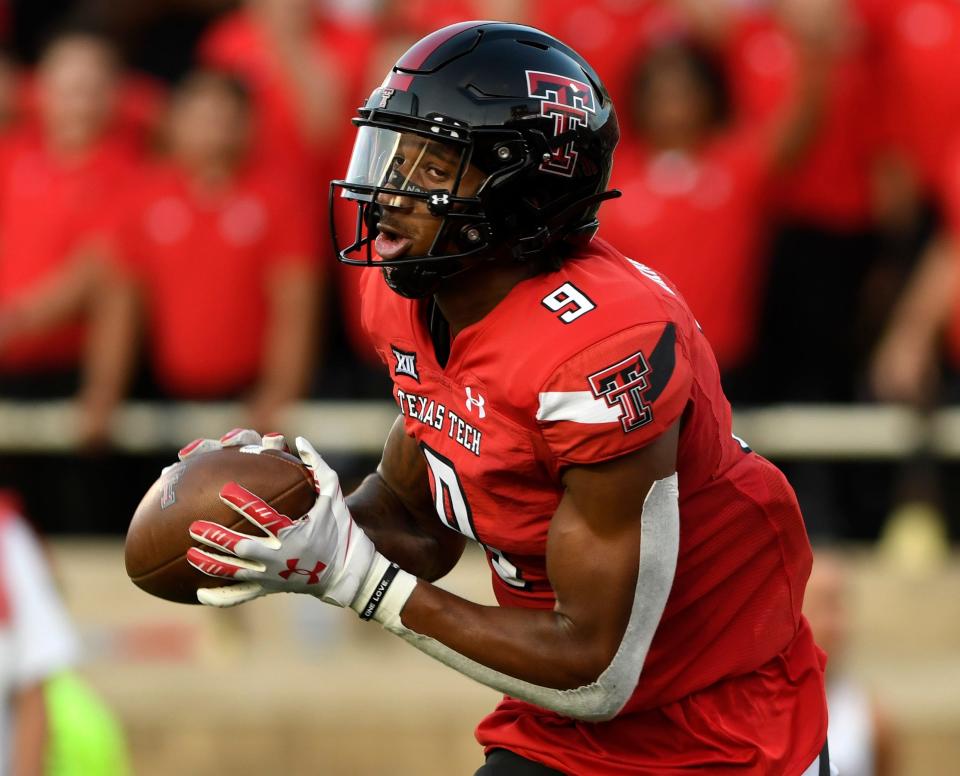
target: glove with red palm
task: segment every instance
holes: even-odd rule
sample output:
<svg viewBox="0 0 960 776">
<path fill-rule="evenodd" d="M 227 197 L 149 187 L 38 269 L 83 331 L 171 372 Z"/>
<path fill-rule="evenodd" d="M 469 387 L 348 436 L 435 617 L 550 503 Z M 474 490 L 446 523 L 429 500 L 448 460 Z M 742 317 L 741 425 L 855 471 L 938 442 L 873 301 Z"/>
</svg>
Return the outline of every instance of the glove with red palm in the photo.
<svg viewBox="0 0 960 776">
<path fill-rule="evenodd" d="M 248 536 L 203 519 L 189 526 L 193 539 L 219 552 L 196 548 L 188 550 L 187 559 L 194 567 L 210 576 L 239 581 L 231 586 L 198 589 L 198 599 L 205 604 L 221 607 L 236 605 L 264 595 L 280 592 L 307 593 L 339 606 L 350 606 L 368 619 L 400 570 L 378 552 L 369 538 L 353 519 L 345 503 L 337 476 L 307 440 L 301 437 L 295 441 L 301 458 L 313 476 L 317 492 L 315 506 L 303 517 L 295 520 L 278 512 L 255 495 L 235 483 L 228 483 L 220 491 L 221 500 L 260 529 L 264 536 Z M 233 434 L 227 443 L 247 444 L 256 443 L 247 431 Z M 203 449 L 216 449 L 201 439 L 195 448 L 188 445 L 184 457 Z M 371 610 L 369 604 L 377 590 L 376 600 Z"/>
</svg>

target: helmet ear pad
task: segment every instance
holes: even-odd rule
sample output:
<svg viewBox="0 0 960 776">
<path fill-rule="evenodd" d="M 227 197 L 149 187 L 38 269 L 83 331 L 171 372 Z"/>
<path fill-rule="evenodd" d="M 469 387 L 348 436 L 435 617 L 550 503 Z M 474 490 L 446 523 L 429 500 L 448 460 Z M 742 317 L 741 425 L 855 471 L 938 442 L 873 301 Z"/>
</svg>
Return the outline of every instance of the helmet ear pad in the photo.
<svg viewBox="0 0 960 776">
<path fill-rule="evenodd" d="M 588 201 L 596 194 L 596 179 L 586 181 L 579 189 L 572 180 L 559 195 L 555 177 L 539 170 L 540 155 L 529 159 L 522 168 L 502 177 L 492 176 L 481 198 L 488 220 L 486 237 L 489 242 L 514 258 L 521 260 L 587 230 L 591 236 L 597 230 L 596 214 L 600 204 Z"/>
</svg>

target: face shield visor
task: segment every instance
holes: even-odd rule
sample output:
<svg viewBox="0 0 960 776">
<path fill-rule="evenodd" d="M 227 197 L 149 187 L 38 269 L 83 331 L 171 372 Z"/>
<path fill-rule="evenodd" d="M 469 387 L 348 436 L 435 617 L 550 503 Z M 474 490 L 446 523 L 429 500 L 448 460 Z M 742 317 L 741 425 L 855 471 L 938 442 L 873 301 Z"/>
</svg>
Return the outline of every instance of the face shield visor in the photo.
<svg viewBox="0 0 960 776">
<path fill-rule="evenodd" d="M 339 260 L 349 264 L 385 266 L 463 258 L 481 251 L 486 245 L 482 202 L 476 195 L 486 178 L 470 164 L 470 142 L 445 126 L 443 140 L 429 134 L 370 125 L 360 125 L 346 177 L 331 183 L 330 209 L 331 231 Z M 338 236 L 347 234 L 349 214 L 344 212 L 344 199 L 356 205 L 351 239 L 343 240 Z"/>
</svg>

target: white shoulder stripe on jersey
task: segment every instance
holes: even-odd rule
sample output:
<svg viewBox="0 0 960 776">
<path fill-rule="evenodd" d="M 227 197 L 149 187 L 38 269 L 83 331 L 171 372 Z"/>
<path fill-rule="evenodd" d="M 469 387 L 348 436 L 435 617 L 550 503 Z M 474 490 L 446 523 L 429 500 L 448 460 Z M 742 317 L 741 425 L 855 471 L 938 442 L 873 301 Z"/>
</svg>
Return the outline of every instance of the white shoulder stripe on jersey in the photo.
<svg viewBox="0 0 960 776">
<path fill-rule="evenodd" d="M 619 405 L 611 407 L 602 399 L 598 399 L 589 391 L 571 391 L 569 392 L 540 392 L 539 397 L 539 405 L 536 416 L 537 421 L 570 421 L 586 424 L 597 424 L 617 422 L 621 418 L 622 410 Z"/>
</svg>

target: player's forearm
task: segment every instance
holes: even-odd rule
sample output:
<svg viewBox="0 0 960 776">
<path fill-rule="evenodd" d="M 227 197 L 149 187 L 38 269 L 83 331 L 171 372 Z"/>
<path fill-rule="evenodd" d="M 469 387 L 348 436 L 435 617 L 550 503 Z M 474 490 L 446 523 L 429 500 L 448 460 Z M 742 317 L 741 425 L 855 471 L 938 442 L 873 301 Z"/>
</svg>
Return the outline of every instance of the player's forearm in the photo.
<svg viewBox="0 0 960 776">
<path fill-rule="evenodd" d="M 547 564 L 558 602 L 552 611 L 478 606 L 416 579 L 378 556 L 350 605 L 364 619 L 373 619 L 420 650 L 460 672 L 494 689 L 569 717 L 589 721 L 608 720 L 620 712 L 636 686 L 672 586 L 679 549 L 679 493 L 676 473 L 656 480 L 646 495 L 639 520 L 613 518 L 584 523 L 580 508 L 590 498 L 582 489 L 604 478 L 603 471 L 569 472 L 567 478 L 568 493 L 554 514 L 547 550 L 554 549 L 553 562 Z M 634 490 L 635 475 L 648 467 L 658 472 L 658 443 L 617 466 L 614 491 Z M 662 451 L 675 452 L 677 431 L 673 432 Z"/>
<path fill-rule="evenodd" d="M 380 553 L 420 579 L 434 580 L 443 576 L 453 568 L 462 553 L 464 545 L 464 539 L 454 532 L 444 528 L 433 518 L 439 530 L 431 533 L 418 527 L 417 522 L 395 492 L 389 487 L 377 472 L 368 476 L 346 500 L 353 517 L 371 539 Z"/>
<path fill-rule="evenodd" d="M 564 613 L 553 610 L 539 610 L 478 605 L 421 581 L 408 600 L 401 614 L 403 625 L 419 634 L 435 639 L 456 652 L 493 670 L 535 685 L 563 690 L 581 687 L 594 682 L 611 661 L 622 636 L 622 631 L 614 638 L 603 638 L 594 629 L 588 630 Z"/>
<path fill-rule="evenodd" d="M 46 711 L 42 685 L 38 683 L 18 691 L 13 699 L 14 721 L 13 739 L 12 776 L 41 776 L 44 772 L 44 754 L 47 731 Z"/>
</svg>

